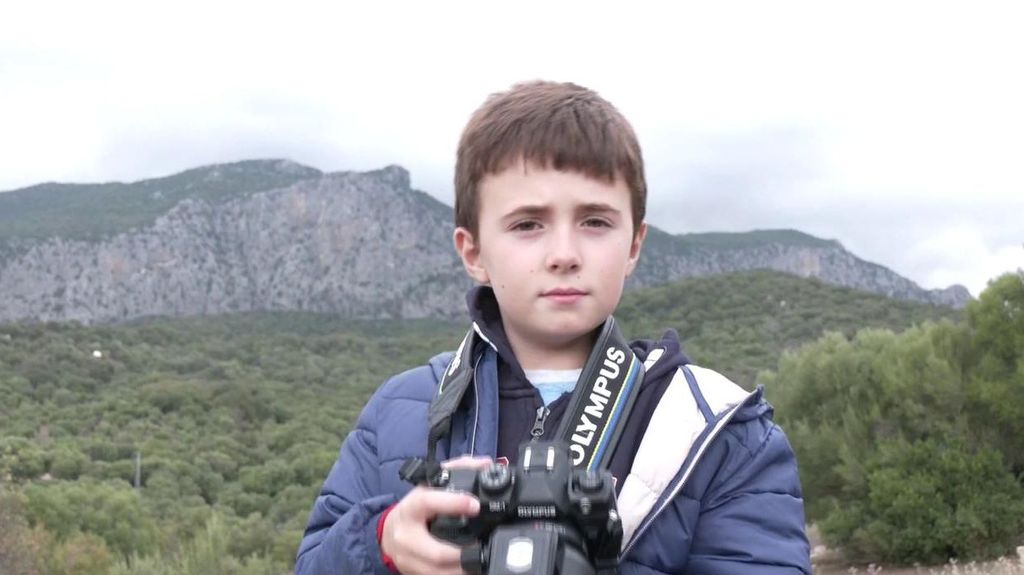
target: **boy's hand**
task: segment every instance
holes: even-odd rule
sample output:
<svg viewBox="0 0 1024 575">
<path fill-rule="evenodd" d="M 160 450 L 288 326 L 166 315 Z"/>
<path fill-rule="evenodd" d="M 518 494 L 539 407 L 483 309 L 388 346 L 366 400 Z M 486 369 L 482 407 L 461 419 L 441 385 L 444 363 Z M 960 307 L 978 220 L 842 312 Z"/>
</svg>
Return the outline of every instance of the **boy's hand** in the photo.
<svg viewBox="0 0 1024 575">
<path fill-rule="evenodd" d="M 451 515 L 474 516 L 479 513 L 479 501 L 471 495 L 418 486 L 408 493 L 392 510 L 386 518 L 381 539 L 381 549 L 389 557 L 402 575 L 463 575 L 460 563 L 461 551 L 459 547 L 438 540 L 429 533 L 427 523 L 439 515 Z M 464 456 L 442 463 L 444 468 L 485 469 L 493 462 L 488 458 L 475 458 Z"/>
</svg>

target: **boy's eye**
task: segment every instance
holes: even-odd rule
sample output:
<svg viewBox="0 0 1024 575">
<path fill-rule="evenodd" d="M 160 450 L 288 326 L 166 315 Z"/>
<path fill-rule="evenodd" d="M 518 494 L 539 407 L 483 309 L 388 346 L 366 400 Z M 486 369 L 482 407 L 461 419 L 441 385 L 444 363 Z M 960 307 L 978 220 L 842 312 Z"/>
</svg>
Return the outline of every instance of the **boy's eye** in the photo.
<svg viewBox="0 0 1024 575">
<path fill-rule="evenodd" d="M 610 222 L 602 218 L 589 218 L 584 221 L 584 225 L 588 227 L 611 227 Z"/>
<path fill-rule="evenodd" d="M 514 231 L 531 231 L 536 229 L 539 227 L 539 223 L 535 221 L 528 220 L 514 223 L 511 228 Z"/>
</svg>

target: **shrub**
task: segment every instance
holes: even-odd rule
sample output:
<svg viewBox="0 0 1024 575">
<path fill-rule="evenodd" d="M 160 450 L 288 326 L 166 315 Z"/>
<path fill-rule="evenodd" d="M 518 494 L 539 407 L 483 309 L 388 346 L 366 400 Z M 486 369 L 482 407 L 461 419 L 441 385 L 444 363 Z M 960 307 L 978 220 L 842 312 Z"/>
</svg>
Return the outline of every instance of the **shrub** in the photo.
<svg viewBox="0 0 1024 575">
<path fill-rule="evenodd" d="M 1024 488 L 1008 471 L 998 452 L 987 448 L 972 450 L 961 440 L 944 443 L 933 440 L 911 442 L 900 441 L 883 444 L 867 464 L 866 492 L 851 494 L 850 503 L 834 509 L 821 525 L 828 541 L 842 546 L 847 556 L 854 561 L 881 561 L 895 563 L 921 562 L 927 564 L 943 563 L 949 558 L 970 559 L 995 557 L 1013 549 L 1020 533 L 1024 532 Z"/>
</svg>

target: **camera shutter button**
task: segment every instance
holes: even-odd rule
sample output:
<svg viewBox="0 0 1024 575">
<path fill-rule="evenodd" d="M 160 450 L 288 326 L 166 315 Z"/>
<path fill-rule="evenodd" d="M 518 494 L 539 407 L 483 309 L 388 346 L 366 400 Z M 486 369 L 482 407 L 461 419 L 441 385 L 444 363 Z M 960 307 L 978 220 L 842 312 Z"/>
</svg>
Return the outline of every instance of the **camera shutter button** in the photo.
<svg viewBox="0 0 1024 575">
<path fill-rule="evenodd" d="M 585 493 L 591 494 L 599 492 L 603 488 L 604 482 L 600 474 L 593 471 L 585 471 L 577 475 L 577 484 L 580 490 Z"/>
</svg>

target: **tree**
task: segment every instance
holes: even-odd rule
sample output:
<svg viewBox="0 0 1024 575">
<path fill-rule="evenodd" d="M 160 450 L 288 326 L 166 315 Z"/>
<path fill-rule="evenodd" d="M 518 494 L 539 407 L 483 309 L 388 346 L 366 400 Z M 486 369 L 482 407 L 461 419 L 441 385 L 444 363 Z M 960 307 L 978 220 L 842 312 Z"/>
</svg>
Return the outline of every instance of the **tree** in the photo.
<svg viewBox="0 0 1024 575">
<path fill-rule="evenodd" d="M 46 471 L 46 463 L 43 450 L 30 440 L 20 437 L 5 437 L 0 439 L 0 480 L 8 475 L 15 480 L 23 480 L 36 479 Z"/>
<path fill-rule="evenodd" d="M 86 467 L 89 460 L 84 454 L 68 445 L 63 445 L 56 448 L 50 456 L 50 472 L 53 477 L 57 479 L 62 479 L 73 480 L 78 478 Z"/>
<path fill-rule="evenodd" d="M 114 563 L 114 559 L 104 540 L 96 535 L 87 533 L 74 533 L 69 538 L 58 545 L 49 558 L 49 575 L 105 575 Z"/>
<path fill-rule="evenodd" d="M 139 495 L 125 483 L 118 484 L 82 481 L 73 483 L 60 482 L 44 485 L 31 485 L 25 489 L 27 500 L 27 516 L 30 521 L 42 524 L 61 541 L 66 541 L 76 532 L 90 533 L 102 538 L 110 549 L 126 558 L 134 552 L 146 553 L 156 544 L 156 525 L 143 509 Z"/>
<path fill-rule="evenodd" d="M 866 481 L 862 492 L 852 493 L 848 500 L 828 514 L 822 526 L 830 542 L 841 544 L 848 558 L 863 561 L 942 563 L 951 557 L 967 559 L 994 557 L 1013 549 L 1024 529 L 1024 487 L 1009 473 L 998 452 L 988 448 L 972 449 L 961 440 L 944 441 L 929 439 L 910 442 L 901 440 L 882 443 L 866 464 Z"/>
<path fill-rule="evenodd" d="M 867 480 L 866 464 L 880 442 L 902 440 L 912 441 L 966 434 L 967 422 L 961 411 L 965 403 L 962 370 L 956 361 L 948 358 L 949 350 L 964 346 L 966 331 L 960 326 L 944 322 L 911 329 L 899 335 L 886 330 L 861 330 L 851 341 L 839 334 L 828 334 L 820 340 L 782 358 L 777 374 L 766 373 L 762 376 L 769 398 L 777 408 L 778 418 L 789 435 L 797 453 L 809 518 L 821 519 L 837 506 L 849 503 L 851 493 L 864 494 Z"/>
<path fill-rule="evenodd" d="M 968 392 L 970 401 L 969 412 L 972 418 L 972 426 L 981 441 L 996 446 L 1002 453 L 1015 473 L 1024 475 L 1024 273 L 1005 274 L 993 281 L 981 296 L 968 306 L 968 322 L 974 337 L 974 344 Z"/>
<path fill-rule="evenodd" d="M 1019 273 L 998 278 L 968 309 L 965 325 L 946 321 L 913 328 L 899 334 L 883 330 L 860 330 L 852 339 L 833 333 L 780 359 L 778 373 L 765 373 L 762 379 L 797 452 L 809 518 L 820 522 L 827 541 L 842 548 L 852 559 L 903 563 L 991 557 L 1011 550 L 1024 531 L 1024 492 L 1017 477 L 1024 469 L 1024 282 Z"/>
<path fill-rule="evenodd" d="M 46 555 L 50 545 L 48 534 L 41 530 L 34 531 L 30 529 L 24 515 L 24 498 L 0 487 L 0 573 L 7 575 L 41 575 L 44 567 L 43 559 Z"/>
<path fill-rule="evenodd" d="M 110 575 L 274 575 L 283 571 L 285 566 L 273 562 L 265 557 L 254 555 L 243 558 L 237 557 L 230 552 L 231 545 L 238 535 L 221 516 L 214 514 L 207 522 L 204 530 L 175 552 L 163 552 L 149 556 L 133 556 L 111 569 Z"/>
</svg>

